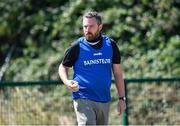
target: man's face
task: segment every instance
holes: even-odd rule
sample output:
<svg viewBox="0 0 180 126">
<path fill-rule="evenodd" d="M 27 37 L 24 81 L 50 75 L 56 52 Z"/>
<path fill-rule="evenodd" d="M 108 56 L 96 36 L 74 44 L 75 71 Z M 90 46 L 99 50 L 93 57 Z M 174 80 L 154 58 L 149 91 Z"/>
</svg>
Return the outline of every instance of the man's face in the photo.
<svg viewBox="0 0 180 126">
<path fill-rule="evenodd" d="M 95 40 L 99 35 L 102 28 L 102 24 L 99 25 L 96 20 L 96 18 L 88 18 L 84 17 L 83 20 L 83 29 L 84 35 L 86 39 L 86 40 L 91 41 Z"/>
</svg>

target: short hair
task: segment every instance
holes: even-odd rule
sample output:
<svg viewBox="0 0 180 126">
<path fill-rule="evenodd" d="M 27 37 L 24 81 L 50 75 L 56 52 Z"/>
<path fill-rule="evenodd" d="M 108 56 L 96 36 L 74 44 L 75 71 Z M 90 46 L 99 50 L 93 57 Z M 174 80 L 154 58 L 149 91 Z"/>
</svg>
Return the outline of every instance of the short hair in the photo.
<svg viewBox="0 0 180 126">
<path fill-rule="evenodd" d="M 88 11 L 90 12 L 86 12 L 83 16 L 83 18 L 95 18 L 97 22 L 99 25 L 102 24 L 102 18 L 100 14 L 98 12 L 94 11 Z"/>
</svg>

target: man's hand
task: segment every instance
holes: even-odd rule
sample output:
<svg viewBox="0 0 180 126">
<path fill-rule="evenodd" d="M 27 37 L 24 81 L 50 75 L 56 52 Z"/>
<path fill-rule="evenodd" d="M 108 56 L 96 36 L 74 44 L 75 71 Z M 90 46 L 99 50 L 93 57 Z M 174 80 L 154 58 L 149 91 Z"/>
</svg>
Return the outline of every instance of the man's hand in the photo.
<svg viewBox="0 0 180 126">
<path fill-rule="evenodd" d="M 126 107 L 126 102 L 123 100 L 119 100 L 117 108 L 119 115 L 120 115 L 125 111 Z"/>
<path fill-rule="evenodd" d="M 66 85 L 69 90 L 73 92 L 77 92 L 79 90 L 79 86 L 77 81 L 72 80 L 68 80 L 65 85 Z"/>
</svg>

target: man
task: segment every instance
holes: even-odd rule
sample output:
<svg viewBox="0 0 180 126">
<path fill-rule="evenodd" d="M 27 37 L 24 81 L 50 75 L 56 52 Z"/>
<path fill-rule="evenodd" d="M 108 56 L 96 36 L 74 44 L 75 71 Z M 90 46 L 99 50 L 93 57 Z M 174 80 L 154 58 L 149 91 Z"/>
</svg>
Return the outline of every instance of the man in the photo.
<svg viewBox="0 0 180 126">
<path fill-rule="evenodd" d="M 60 77 L 63 82 L 72 92 L 74 107 L 76 114 L 78 125 L 108 125 L 109 105 L 109 101 L 111 100 L 110 91 L 111 82 L 112 76 L 112 72 L 113 70 L 114 77 L 119 98 L 118 105 L 118 111 L 120 115 L 126 108 L 125 99 L 124 83 L 122 73 L 120 62 L 120 55 L 119 50 L 117 46 L 113 40 L 106 36 L 101 34 L 101 32 L 103 25 L 101 20 L 101 16 L 96 12 L 87 12 L 83 17 L 83 27 L 84 37 L 79 38 L 66 52 L 63 60 L 59 67 L 59 73 Z M 73 80 L 68 79 L 68 69 L 73 66 L 74 73 Z"/>
</svg>

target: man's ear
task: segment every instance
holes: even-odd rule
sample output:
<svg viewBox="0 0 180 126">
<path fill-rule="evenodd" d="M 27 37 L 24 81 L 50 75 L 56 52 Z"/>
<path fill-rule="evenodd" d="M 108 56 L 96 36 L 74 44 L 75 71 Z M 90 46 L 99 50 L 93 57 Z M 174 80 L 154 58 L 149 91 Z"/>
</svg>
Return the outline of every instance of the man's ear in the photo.
<svg viewBox="0 0 180 126">
<path fill-rule="evenodd" d="M 99 27 L 100 32 L 101 31 L 103 27 L 103 24 L 100 24 Z"/>
</svg>

